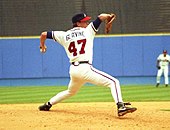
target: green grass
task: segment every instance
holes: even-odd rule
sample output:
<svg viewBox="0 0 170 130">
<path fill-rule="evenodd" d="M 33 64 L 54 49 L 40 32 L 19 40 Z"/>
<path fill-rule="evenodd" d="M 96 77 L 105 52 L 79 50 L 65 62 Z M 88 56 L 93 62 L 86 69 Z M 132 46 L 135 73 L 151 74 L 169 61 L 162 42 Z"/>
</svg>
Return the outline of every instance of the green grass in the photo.
<svg viewBox="0 0 170 130">
<path fill-rule="evenodd" d="M 32 86 L 27 86 L 29 87 L 0 87 L 0 104 L 5 104 L 26 103 L 40 103 L 48 101 L 48 100 L 59 92 L 67 89 L 67 87 L 65 86 L 60 86 L 62 87 L 57 86 L 53 86 L 47 87 L 44 86 L 40 87 L 41 86 L 36 87 Z M 123 86 L 121 87 L 122 91 L 122 96 L 125 102 L 126 101 L 134 102 L 151 101 L 170 101 L 170 87 L 167 87 L 161 86 L 157 88 L 155 86 L 147 85 L 135 85 L 131 86 Z M 85 86 L 80 89 L 80 90 L 76 95 L 62 102 L 112 102 L 113 100 L 109 88 L 93 86 Z"/>
</svg>

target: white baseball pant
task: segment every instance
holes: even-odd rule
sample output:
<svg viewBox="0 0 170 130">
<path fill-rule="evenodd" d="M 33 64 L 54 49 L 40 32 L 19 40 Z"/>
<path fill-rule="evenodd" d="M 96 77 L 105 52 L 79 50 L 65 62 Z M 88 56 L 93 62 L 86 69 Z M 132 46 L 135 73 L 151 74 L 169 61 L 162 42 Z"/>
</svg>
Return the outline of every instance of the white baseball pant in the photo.
<svg viewBox="0 0 170 130">
<path fill-rule="evenodd" d="M 165 83 L 165 84 L 169 84 L 168 72 L 169 72 L 168 66 L 161 66 L 161 69 L 158 70 L 157 75 L 157 83 L 160 83 L 160 79 L 162 75 L 162 73 L 164 73 Z"/>
<path fill-rule="evenodd" d="M 86 83 L 90 83 L 99 86 L 103 86 L 108 87 L 111 89 L 111 93 L 113 98 L 116 104 L 118 102 L 123 102 L 121 92 L 120 85 L 119 81 L 115 78 L 105 73 L 94 68 L 90 64 L 86 63 L 87 64 L 80 64 L 77 66 L 71 65 L 70 68 L 70 79 L 71 77 L 68 87 L 68 89 L 64 91 L 60 92 L 55 96 L 51 98 L 49 102 L 53 105 L 60 102 L 65 99 L 70 97 L 76 94 L 81 87 L 82 86 Z"/>
</svg>

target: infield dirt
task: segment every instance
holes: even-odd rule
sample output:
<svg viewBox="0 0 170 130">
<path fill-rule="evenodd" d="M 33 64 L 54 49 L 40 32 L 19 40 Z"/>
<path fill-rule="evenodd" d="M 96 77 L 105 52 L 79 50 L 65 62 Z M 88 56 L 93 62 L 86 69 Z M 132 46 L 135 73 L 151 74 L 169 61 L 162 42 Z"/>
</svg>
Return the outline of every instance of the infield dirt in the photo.
<svg viewBox="0 0 170 130">
<path fill-rule="evenodd" d="M 130 113 L 122 117 L 117 116 L 116 104 L 109 102 L 110 103 L 103 102 L 105 103 L 61 103 L 53 106 L 51 111 L 46 112 L 42 111 L 38 111 L 38 106 L 42 104 L 0 104 L 0 130 L 133 130 L 170 130 L 170 102 L 133 102 L 132 105 L 138 108 L 137 112 Z"/>
</svg>

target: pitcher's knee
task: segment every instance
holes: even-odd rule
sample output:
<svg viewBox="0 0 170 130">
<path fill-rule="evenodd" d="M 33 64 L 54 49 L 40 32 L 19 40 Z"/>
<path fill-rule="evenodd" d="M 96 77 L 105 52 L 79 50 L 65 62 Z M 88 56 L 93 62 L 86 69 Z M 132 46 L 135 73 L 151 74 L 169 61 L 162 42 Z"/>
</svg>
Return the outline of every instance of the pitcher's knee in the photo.
<svg viewBox="0 0 170 130">
<path fill-rule="evenodd" d="M 113 81 L 112 79 L 109 85 L 110 89 L 111 87 L 120 86 L 120 83 L 118 79 L 114 79 Z"/>
<path fill-rule="evenodd" d="M 118 79 L 114 79 L 114 80 L 116 84 L 120 84 L 119 80 Z"/>
<path fill-rule="evenodd" d="M 68 95 L 71 96 L 75 95 L 77 92 L 78 91 L 74 91 L 68 90 Z"/>
</svg>

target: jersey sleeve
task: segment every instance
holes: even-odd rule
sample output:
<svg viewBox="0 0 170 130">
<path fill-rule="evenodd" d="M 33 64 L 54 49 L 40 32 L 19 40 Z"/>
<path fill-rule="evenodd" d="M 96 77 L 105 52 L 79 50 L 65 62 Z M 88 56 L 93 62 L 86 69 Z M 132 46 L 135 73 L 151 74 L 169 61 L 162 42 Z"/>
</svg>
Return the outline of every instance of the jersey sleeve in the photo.
<svg viewBox="0 0 170 130">
<path fill-rule="evenodd" d="M 65 31 L 64 33 L 64 31 L 52 31 L 52 38 L 57 42 L 61 44 L 65 43 L 64 42 Z"/>
<path fill-rule="evenodd" d="M 94 22 L 93 20 L 93 26 L 95 30 L 96 31 L 99 27 L 102 22 L 99 18 L 98 16 L 97 18 Z"/>
<path fill-rule="evenodd" d="M 159 55 L 157 59 L 157 60 L 161 60 L 161 55 Z"/>
<path fill-rule="evenodd" d="M 96 30 L 93 24 L 93 22 L 91 22 L 87 27 L 86 29 L 90 32 L 89 33 L 93 35 L 94 37 L 95 35 L 98 30 Z"/>
</svg>

